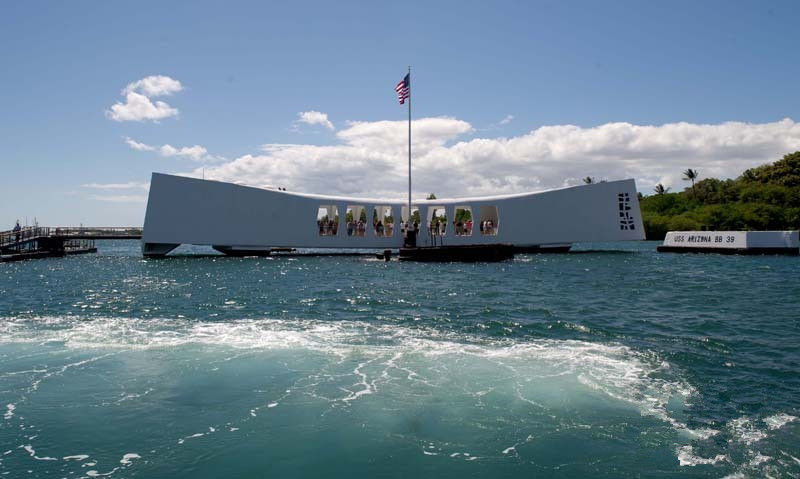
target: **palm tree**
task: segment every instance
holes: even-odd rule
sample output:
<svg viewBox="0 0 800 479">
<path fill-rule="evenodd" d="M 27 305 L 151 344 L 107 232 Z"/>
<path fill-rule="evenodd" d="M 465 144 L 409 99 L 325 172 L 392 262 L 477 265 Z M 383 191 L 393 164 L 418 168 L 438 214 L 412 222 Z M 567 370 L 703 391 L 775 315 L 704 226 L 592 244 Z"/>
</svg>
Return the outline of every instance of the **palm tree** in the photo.
<svg viewBox="0 0 800 479">
<path fill-rule="evenodd" d="M 665 187 L 660 183 L 655 186 L 654 191 L 655 191 L 657 195 L 663 195 L 669 191 L 671 187 Z"/>
<path fill-rule="evenodd" d="M 591 184 L 595 183 L 595 179 L 592 177 L 588 176 L 583 179 L 583 180 L 585 184 Z"/>
<path fill-rule="evenodd" d="M 683 176 L 683 180 L 691 181 L 692 185 L 693 197 L 695 196 L 695 181 L 698 177 L 698 171 L 690 168 L 689 168 L 683 172 L 684 178 Z"/>
</svg>

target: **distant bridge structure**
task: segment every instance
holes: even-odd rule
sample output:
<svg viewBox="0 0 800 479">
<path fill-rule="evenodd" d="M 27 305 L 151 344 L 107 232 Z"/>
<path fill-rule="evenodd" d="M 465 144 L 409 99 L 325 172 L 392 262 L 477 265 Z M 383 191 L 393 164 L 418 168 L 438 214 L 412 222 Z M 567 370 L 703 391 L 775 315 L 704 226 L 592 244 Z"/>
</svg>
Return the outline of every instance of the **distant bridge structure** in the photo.
<svg viewBox="0 0 800 479">
<path fill-rule="evenodd" d="M 142 227 L 45 227 L 35 226 L 0 232 L 0 262 L 49 257 L 55 257 L 76 254 L 96 252 L 95 240 L 127 240 L 132 239 L 139 240 L 142 236 Z"/>
</svg>

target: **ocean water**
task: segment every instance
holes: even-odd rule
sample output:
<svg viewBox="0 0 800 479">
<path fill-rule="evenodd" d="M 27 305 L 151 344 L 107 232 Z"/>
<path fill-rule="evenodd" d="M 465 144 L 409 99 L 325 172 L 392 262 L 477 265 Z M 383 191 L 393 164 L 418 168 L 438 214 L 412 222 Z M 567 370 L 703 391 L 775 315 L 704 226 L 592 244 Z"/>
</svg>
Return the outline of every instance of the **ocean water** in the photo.
<svg viewBox="0 0 800 479">
<path fill-rule="evenodd" d="M 403 477 L 800 477 L 800 260 L 796 258 L 658 254 L 653 243 L 584 244 L 565 255 L 520 255 L 514 261 L 492 264 L 404 264 L 361 257 L 288 257 L 236 259 L 210 255 L 188 256 L 206 250 L 185 248 L 167 260 L 144 260 L 137 242 L 99 242 L 99 254 L 0 265 L 0 477 L 22 478 Z"/>
</svg>

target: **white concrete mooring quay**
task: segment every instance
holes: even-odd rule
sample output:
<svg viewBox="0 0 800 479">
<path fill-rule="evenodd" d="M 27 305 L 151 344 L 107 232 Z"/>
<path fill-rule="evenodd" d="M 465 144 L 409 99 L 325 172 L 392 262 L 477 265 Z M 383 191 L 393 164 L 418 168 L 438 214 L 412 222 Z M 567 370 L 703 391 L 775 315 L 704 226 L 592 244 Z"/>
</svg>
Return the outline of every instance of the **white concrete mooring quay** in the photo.
<svg viewBox="0 0 800 479">
<path fill-rule="evenodd" d="M 667 233 L 662 245 L 656 249 L 660 252 L 737 254 L 746 255 L 791 255 L 795 256 L 800 254 L 800 232 L 796 231 L 672 231 Z"/>
</svg>

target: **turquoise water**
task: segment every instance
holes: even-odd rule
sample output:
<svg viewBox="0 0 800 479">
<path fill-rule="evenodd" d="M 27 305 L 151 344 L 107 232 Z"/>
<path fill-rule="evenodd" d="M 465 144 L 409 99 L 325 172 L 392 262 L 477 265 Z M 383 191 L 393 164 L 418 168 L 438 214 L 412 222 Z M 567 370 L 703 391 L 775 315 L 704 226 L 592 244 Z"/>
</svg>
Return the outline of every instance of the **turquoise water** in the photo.
<svg viewBox="0 0 800 479">
<path fill-rule="evenodd" d="M 141 477 L 150 478 L 273 477 L 800 477 L 800 258 L 657 254 L 654 243 L 589 244 L 567 255 L 523 255 L 510 262 L 494 264 L 389 264 L 366 257 L 230 258 L 210 256 L 144 260 L 135 242 L 105 242 L 98 254 L 0 265 L 0 477 Z"/>
</svg>

